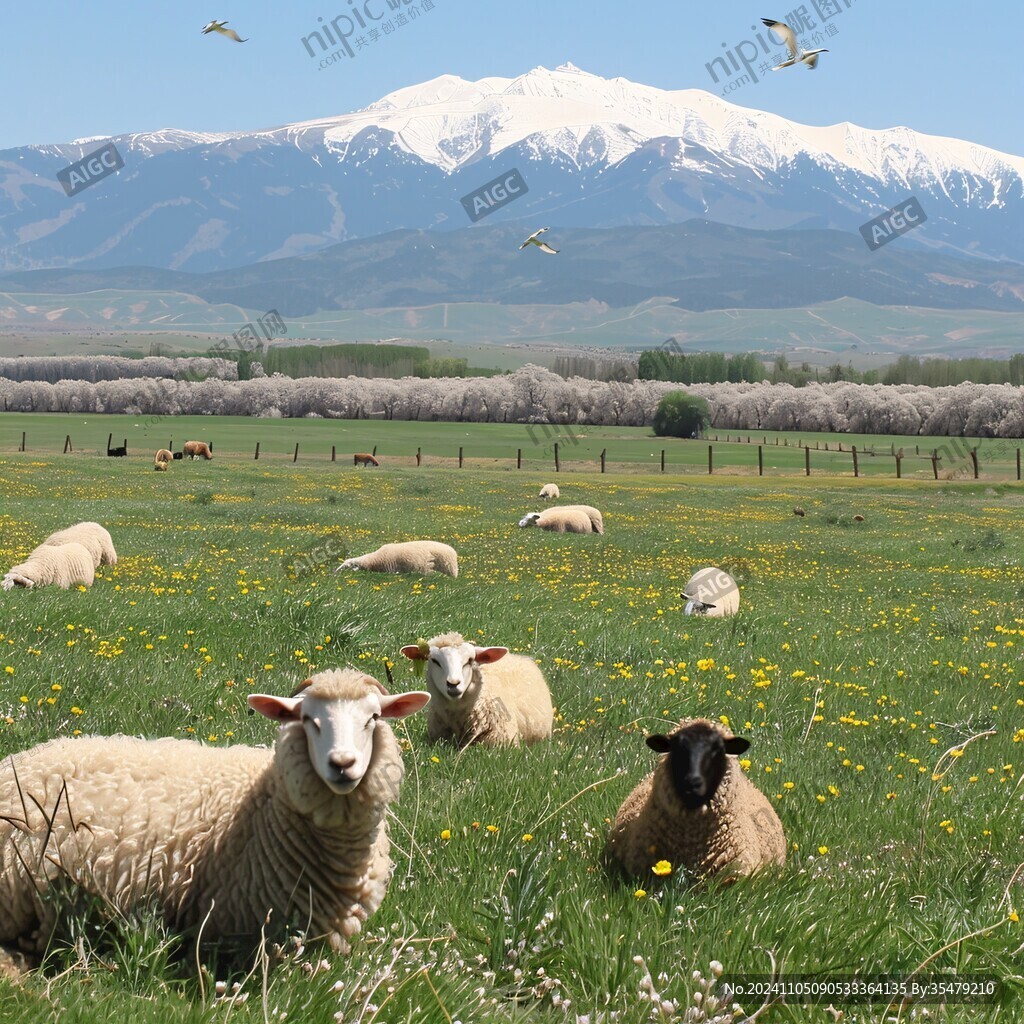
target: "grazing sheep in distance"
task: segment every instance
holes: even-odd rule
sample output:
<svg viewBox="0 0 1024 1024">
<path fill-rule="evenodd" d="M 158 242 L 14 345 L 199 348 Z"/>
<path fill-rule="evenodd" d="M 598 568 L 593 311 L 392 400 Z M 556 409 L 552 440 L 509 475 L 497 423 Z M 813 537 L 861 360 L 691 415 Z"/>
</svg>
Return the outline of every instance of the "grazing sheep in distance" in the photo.
<svg viewBox="0 0 1024 1024">
<path fill-rule="evenodd" d="M 698 615 L 710 617 L 721 617 L 735 615 L 739 608 L 740 597 L 738 585 L 731 575 L 716 567 L 707 567 L 696 572 L 688 582 L 680 596 L 688 601 L 683 612 L 687 615 Z"/>
<path fill-rule="evenodd" d="M 543 485 L 539 493 L 538 497 L 545 500 L 555 500 L 560 498 L 560 490 L 557 484 L 551 483 Z"/>
<path fill-rule="evenodd" d="M 519 521 L 518 525 L 523 528 L 536 526 L 546 531 L 562 533 L 568 532 L 577 533 L 590 533 L 594 532 L 592 521 L 586 513 L 578 509 L 567 509 L 563 507 L 552 507 L 540 512 L 530 512 Z"/>
<path fill-rule="evenodd" d="M 354 455 L 354 465 L 362 465 L 364 466 L 371 465 L 376 467 L 380 465 L 379 461 L 374 455 L 367 453 L 358 453 Z"/>
<path fill-rule="evenodd" d="M 183 447 L 183 454 L 194 460 L 199 456 L 206 460 L 212 459 L 213 456 L 208 444 L 201 441 L 187 441 Z"/>
<path fill-rule="evenodd" d="M 479 647 L 465 641 L 462 635 L 453 632 L 434 637 L 426 643 L 402 647 L 402 653 L 414 662 L 426 662 L 426 683 L 432 697 L 427 714 L 428 737 L 434 741 L 451 741 L 462 747 L 477 743 L 488 746 L 529 744 L 550 738 L 552 733 L 553 709 L 550 692 L 542 672 L 534 660 L 524 655 L 509 654 L 506 647 Z"/>
<path fill-rule="evenodd" d="M 292 698 L 249 694 L 248 706 L 281 724 L 274 747 L 207 747 L 190 740 L 95 736 L 57 739 L 6 758 L 0 765 L 0 941 L 42 952 L 50 936 L 56 904 L 45 896 L 50 883 L 63 874 L 124 912 L 143 902 L 154 905 L 172 929 L 202 932 L 203 940 L 229 939 L 257 945 L 266 921 L 272 934 L 305 929 L 341 953 L 385 898 L 391 867 L 386 816 L 405 774 L 399 746 L 386 719 L 404 717 L 424 707 L 431 697 L 425 691 L 386 695 L 376 680 L 353 668 L 317 672 Z"/>
<path fill-rule="evenodd" d="M 632 877 L 647 875 L 658 861 L 667 860 L 674 870 L 684 870 L 697 879 L 718 875 L 724 883 L 774 864 L 783 865 L 787 854 L 783 826 L 768 799 L 749 781 L 734 757 L 748 750 L 749 741 L 734 736 L 718 722 L 699 719 L 682 721 L 672 734 L 648 736 L 647 746 L 665 756 L 623 802 L 612 825 L 607 850 Z"/>
<path fill-rule="evenodd" d="M 25 561 L 12 567 L 5 575 L 0 586 L 5 591 L 18 587 L 31 588 L 40 586 L 53 585 L 65 590 L 80 583 L 90 588 L 94 581 L 94 560 L 89 550 L 79 543 L 67 543 L 58 545 L 42 545 L 36 548 Z"/>
<path fill-rule="evenodd" d="M 173 460 L 182 460 L 184 457 L 184 452 L 174 452 L 173 455 Z"/>
<path fill-rule="evenodd" d="M 95 568 L 102 564 L 117 565 L 118 557 L 110 534 L 101 524 L 87 520 L 50 534 L 39 547 L 75 543 L 82 544 L 90 553 Z"/>
<path fill-rule="evenodd" d="M 172 453 L 166 449 L 161 449 L 156 452 L 154 460 L 154 468 L 158 470 L 162 468 L 163 470 L 167 470 L 167 465 L 173 458 Z"/>
<path fill-rule="evenodd" d="M 127 448 L 124 446 L 118 447 L 108 448 L 107 453 L 108 457 L 127 457 Z"/>
<path fill-rule="evenodd" d="M 805 510 L 801 507 L 795 507 L 793 510 L 793 514 L 799 517 L 803 517 L 806 515 Z"/>
<path fill-rule="evenodd" d="M 384 544 L 375 551 L 345 560 L 335 571 L 356 570 L 390 573 L 409 573 L 428 574 L 435 571 L 458 577 L 458 557 L 455 549 L 444 543 L 426 540 Z"/>
<path fill-rule="evenodd" d="M 866 519 L 862 514 L 857 514 L 852 517 L 855 522 L 862 522 Z"/>
</svg>

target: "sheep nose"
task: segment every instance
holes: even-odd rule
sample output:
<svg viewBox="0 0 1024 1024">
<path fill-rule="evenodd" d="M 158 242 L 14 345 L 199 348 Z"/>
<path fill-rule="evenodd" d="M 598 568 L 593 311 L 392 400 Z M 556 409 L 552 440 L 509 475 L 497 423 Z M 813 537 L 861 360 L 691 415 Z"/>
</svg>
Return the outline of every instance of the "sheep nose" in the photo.
<svg viewBox="0 0 1024 1024">
<path fill-rule="evenodd" d="M 357 759 L 354 755 L 338 753 L 330 755 L 328 759 L 331 766 L 336 769 L 339 773 L 344 773 L 349 769 L 355 765 Z"/>
<path fill-rule="evenodd" d="M 703 778 L 701 775 L 693 774 L 687 777 L 687 783 L 688 785 L 694 793 L 699 794 L 703 793 L 705 787 Z"/>
</svg>

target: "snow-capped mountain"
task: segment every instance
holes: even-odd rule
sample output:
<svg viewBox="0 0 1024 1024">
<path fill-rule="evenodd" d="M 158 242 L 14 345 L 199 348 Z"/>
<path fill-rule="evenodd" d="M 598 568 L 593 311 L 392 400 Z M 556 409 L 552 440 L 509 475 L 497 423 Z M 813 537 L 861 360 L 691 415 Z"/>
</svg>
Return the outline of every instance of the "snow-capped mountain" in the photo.
<svg viewBox="0 0 1024 1024">
<path fill-rule="evenodd" d="M 606 80 L 567 64 L 551 71 L 539 67 L 517 78 L 487 78 L 471 83 L 451 75 L 399 90 L 358 112 L 255 132 L 211 133 L 165 130 L 114 137 L 125 168 L 68 199 L 55 174 L 107 140 L 94 139 L 0 151 L 0 270 L 143 265 L 204 272 L 314 251 L 334 243 L 404 228 L 450 229 L 469 225 L 459 199 L 513 166 L 525 177 L 529 194 L 491 215 L 494 223 L 511 220 L 581 227 L 672 224 L 698 217 L 746 228 L 835 228 L 849 232 L 904 198 L 917 195 L 929 219 L 899 244 L 1024 261 L 1024 160 L 956 139 L 923 135 L 903 127 L 875 131 L 847 123 L 823 127 L 800 125 L 766 112 L 744 108 L 699 90 L 664 91 L 622 79 Z"/>
</svg>

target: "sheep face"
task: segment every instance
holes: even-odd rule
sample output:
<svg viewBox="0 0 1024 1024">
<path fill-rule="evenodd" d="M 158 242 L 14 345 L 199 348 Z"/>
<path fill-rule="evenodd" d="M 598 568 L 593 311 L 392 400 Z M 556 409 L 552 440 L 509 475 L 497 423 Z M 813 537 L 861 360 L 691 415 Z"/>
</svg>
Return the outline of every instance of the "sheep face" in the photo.
<svg viewBox="0 0 1024 1024">
<path fill-rule="evenodd" d="M 491 664 L 509 653 L 506 647 L 478 647 L 467 642 L 456 646 L 430 647 L 427 659 L 426 681 L 430 692 L 445 700 L 459 700 L 479 689 L 479 675 L 473 671 L 477 665 Z M 416 645 L 402 648 L 404 654 L 414 660 L 422 660 L 422 653 Z"/>
<path fill-rule="evenodd" d="M 540 512 L 531 512 L 524 516 L 518 523 L 519 527 L 527 527 L 536 526 L 540 518 L 541 514 Z"/>
<path fill-rule="evenodd" d="M 340 795 L 348 794 L 359 785 L 367 771 L 373 754 L 376 724 L 382 718 L 402 718 L 422 708 L 430 700 L 430 695 L 423 692 L 412 692 L 394 695 L 371 692 L 358 698 L 328 699 L 310 694 L 289 698 L 258 694 L 249 695 L 248 702 L 253 709 L 283 724 L 300 723 L 305 733 L 310 761 L 317 774 L 331 791 Z"/>
<path fill-rule="evenodd" d="M 687 810 L 697 810 L 711 803 L 725 775 L 727 767 L 726 755 L 738 755 L 749 749 L 749 741 L 739 737 L 725 737 L 710 724 L 697 722 L 669 735 L 653 735 L 647 738 L 647 745 L 656 752 L 668 754 L 668 768 L 676 795 Z"/>
<path fill-rule="evenodd" d="M 15 586 L 26 588 L 31 588 L 35 585 L 33 580 L 25 576 L 12 572 L 8 572 L 0 583 L 0 588 L 6 591 L 12 590 Z"/>
</svg>

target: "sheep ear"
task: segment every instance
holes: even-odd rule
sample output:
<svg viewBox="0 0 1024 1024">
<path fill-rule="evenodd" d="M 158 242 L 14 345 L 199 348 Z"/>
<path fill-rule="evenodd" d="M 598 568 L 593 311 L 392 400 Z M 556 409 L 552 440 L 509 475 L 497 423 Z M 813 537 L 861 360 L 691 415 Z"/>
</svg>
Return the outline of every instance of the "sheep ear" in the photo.
<svg viewBox="0 0 1024 1024">
<path fill-rule="evenodd" d="M 287 698 L 262 694 L 250 694 L 247 699 L 250 708 L 273 720 L 284 722 L 299 720 L 299 709 L 302 703 L 302 697 L 295 697 Z"/>
<path fill-rule="evenodd" d="M 508 652 L 508 648 L 504 647 L 490 647 L 486 648 L 478 647 L 474 647 L 474 659 L 480 664 L 489 664 L 497 661 L 504 657 Z"/>
<path fill-rule="evenodd" d="M 414 644 L 405 646 L 401 648 L 401 653 L 408 658 L 412 660 L 421 660 L 426 659 L 429 655 L 429 649 L 426 654 L 422 651 L 419 645 Z"/>
<path fill-rule="evenodd" d="M 659 753 L 667 753 L 671 746 L 671 741 L 668 736 L 660 734 L 656 734 L 647 737 L 646 743 L 649 748 Z"/>
<path fill-rule="evenodd" d="M 747 739 L 739 737 L 732 737 L 724 741 L 724 745 L 726 753 L 732 755 L 738 755 L 747 751 L 750 747 L 750 743 Z"/>
<path fill-rule="evenodd" d="M 430 693 L 421 691 L 411 691 L 403 694 L 387 695 L 381 695 L 380 702 L 382 709 L 381 713 L 383 718 L 403 718 L 423 708 L 430 700 Z"/>
</svg>

